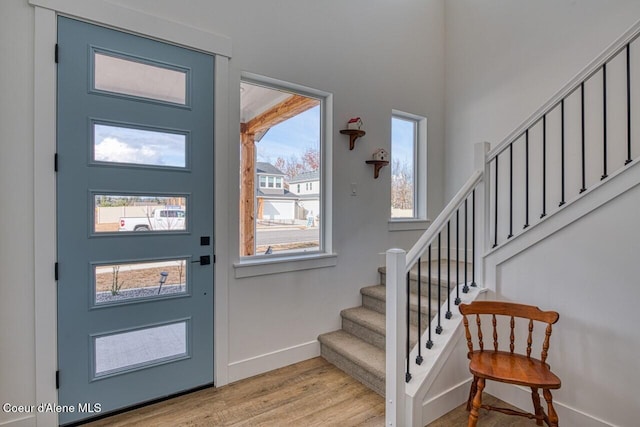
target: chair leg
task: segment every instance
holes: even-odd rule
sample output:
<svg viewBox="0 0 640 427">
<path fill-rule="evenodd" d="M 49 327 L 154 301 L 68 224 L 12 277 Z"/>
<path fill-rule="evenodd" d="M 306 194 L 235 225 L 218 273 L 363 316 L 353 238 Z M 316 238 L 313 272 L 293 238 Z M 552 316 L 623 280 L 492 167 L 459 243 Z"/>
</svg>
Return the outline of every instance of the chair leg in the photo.
<svg viewBox="0 0 640 427">
<path fill-rule="evenodd" d="M 532 387 L 531 390 L 536 422 L 538 426 L 543 426 L 544 415 L 543 410 L 541 406 L 540 397 L 537 388 Z"/>
<path fill-rule="evenodd" d="M 485 386 L 485 378 L 477 378 L 477 391 L 473 400 L 473 405 L 469 417 L 468 423 L 468 427 L 476 427 L 478 421 L 479 411 L 482 404 L 482 393 Z"/>
<path fill-rule="evenodd" d="M 552 403 L 552 395 L 549 389 L 543 389 L 543 395 L 548 405 L 548 413 L 549 423 L 551 427 L 558 427 L 558 418 L 557 413 L 556 413 Z"/>
<path fill-rule="evenodd" d="M 470 411 L 472 406 L 472 402 L 477 390 L 477 381 L 478 377 L 474 376 L 471 384 L 469 396 L 467 402 L 466 411 Z"/>
</svg>

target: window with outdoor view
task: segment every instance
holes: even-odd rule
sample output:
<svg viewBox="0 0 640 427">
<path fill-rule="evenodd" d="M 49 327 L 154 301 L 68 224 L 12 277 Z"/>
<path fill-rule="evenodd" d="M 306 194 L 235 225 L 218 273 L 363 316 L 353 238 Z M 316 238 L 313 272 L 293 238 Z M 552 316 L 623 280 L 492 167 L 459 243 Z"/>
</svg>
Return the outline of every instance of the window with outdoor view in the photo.
<svg viewBox="0 0 640 427">
<path fill-rule="evenodd" d="M 322 250 L 323 220 L 322 163 L 322 98 L 291 89 L 284 85 L 273 85 L 258 81 L 242 80 L 241 85 L 241 142 L 240 176 L 241 182 L 240 218 L 240 255 L 244 257 L 278 255 L 317 252 Z"/>
<path fill-rule="evenodd" d="M 422 219 L 426 217 L 425 210 L 426 187 L 423 183 L 427 180 L 424 172 L 426 168 L 426 118 L 395 111 L 392 116 L 391 149 L 391 219 Z"/>
</svg>

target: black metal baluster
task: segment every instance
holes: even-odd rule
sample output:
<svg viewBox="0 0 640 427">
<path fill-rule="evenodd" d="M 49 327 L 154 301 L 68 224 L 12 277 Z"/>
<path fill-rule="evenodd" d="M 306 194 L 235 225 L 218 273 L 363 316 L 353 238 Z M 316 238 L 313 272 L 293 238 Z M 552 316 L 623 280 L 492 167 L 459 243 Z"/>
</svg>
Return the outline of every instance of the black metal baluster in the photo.
<svg viewBox="0 0 640 427">
<path fill-rule="evenodd" d="M 585 142 L 586 138 L 585 131 L 585 102 L 584 85 L 584 81 L 581 84 L 581 145 L 582 179 L 582 187 L 579 192 L 581 193 L 586 191 L 586 155 Z"/>
<path fill-rule="evenodd" d="M 445 315 L 445 319 L 451 319 L 452 316 L 450 304 L 450 297 L 451 293 L 450 286 L 451 280 L 450 267 L 451 263 L 450 240 L 450 219 L 447 224 L 447 311 Z"/>
<path fill-rule="evenodd" d="M 468 293 L 469 289 L 467 278 L 468 254 L 467 256 L 468 250 L 468 207 L 467 198 L 464 202 L 465 211 L 464 216 L 464 220 L 465 224 L 464 225 L 464 278 L 463 293 Z"/>
<path fill-rule="evenodd" d="M 432 335 L 432 330 L 431 326 L 432 322 L 432 309 L 431 305 L 432 295 L 431 267 L 432 260 L 431 255 L 431 245 L 429 245 L 428 250 L 428 327 L 428 339 L 426 343 L 426 348 L 430 350 L 433 346 Z"/>
<path fill-rule="evenodd" d="M 559 203 L 559 208 L 565 204 L 565 130 L 564 121 L 565 123 L 564 116 L 565 118 L 564 109 L 564 98 L 561 101 L 561 200 Z"/>
<path fill-rule="evenodd" d="M 459 206 L 456 211 L 456 283 L 456 294 L 455 305 L 460 305 L 461 301 L 459 294 L 459 237 Z"/>
<path fill-rule="evenodd" d="M 603 72 L 603 174 L 601 177 L 601 181 L 608 177 L 607 170 L 607 113 L 606 78 L 606 63 L 602 66 Z"/>
<path fill-rule="evenodd" d="M 475 187 L 472 193 L 472 281 L 471 286 L 476 287 L 477 285 L 475 281 L 475 248 L 476 244 L 475 239 L 476 234 L 475 229 L 475 191 Z"/>
<path fill-rule="evenodd" d="M 511 143 L 509 147 L 509 162 L 510 160 L 509 179 L 510 187 L 509 194 L 509 234 L 506 239 L 513 238 L 513 143 Z"/>
<path fill-rule="evenodd" d="M 495 206 L 494 207 L 494 248 L 498 246 L 498 159 L 499 155 L 496 155 L 495 160 L 495 181 L 494 202 Z M 466 208 L 465 210 L 465 221 L 466 219 Z M 465 226 L 465 232 L 466 230 L 466 224 Z M 465 202 L 466 205 L 466 199 Z M 465 282 L 466 285 L 466 279 Z"/>
<path fill-rule="evenodd" d="M 559 207 L 565 204 L 564 195 L 564 191 L 565 187 L 564 182 L 564 98 L 560 103 L 560 202 L 557 207 Z"/>
<path fill-rule="evenodd" d="M 631 151 L 631 85 L 630 54 L 630 46 L 628 43 L 626 46 L 626 68 L 627 90 L 627 158 L 625 161 L 625 165 L 626 165 L 632 162 Z"/>
<path fill-rule="evenodd" d="M 421 354 L 421 335 L 422 331 L 421 318 L 422 318 L 421 301 L 421 259 L 419 257 L 417 267 L 417 281 L 418 311 L 418 354 L 416 358 L 416 364 L 421 365 L 423 358 Z"/>
<path fill-rule="evenodd" d="M 407 272 L 406 281 L 407 302 L 406 311 L 407 315 L 406 316 L 406 370 L 405 381 L 408 382 L 410 381 L 412 377 L 410 371 L 410 297 L 410 272 Z"/>
<path fill-rule="evenodd" d="M 438 237 L 438 290 L 437 295 L 438 293 L 437 322 L 436 333 L 440 335 L 443 329 L 441 325 L 441 236 L 442 232 L 439 232 Z"/>
<path fill-rule="evenodd" d="M 543 158 L 542 161 L 542 212 L 539 218 L 544 218 L 546 215 L 546 113 L 543 117 L 543 132 L 542 155 Z"/>
<path fill-rule="evenodd" d="M 529 130 L 527 129 L 525 133 L 525 223 L 523 229 L 529 228 Z"/>
</svg>

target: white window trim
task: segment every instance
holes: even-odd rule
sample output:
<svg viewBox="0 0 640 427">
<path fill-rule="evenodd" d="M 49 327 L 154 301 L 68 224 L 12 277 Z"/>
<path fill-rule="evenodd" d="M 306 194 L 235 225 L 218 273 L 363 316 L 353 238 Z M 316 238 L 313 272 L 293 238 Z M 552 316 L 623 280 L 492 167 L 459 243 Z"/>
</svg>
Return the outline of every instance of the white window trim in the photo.
<svg viewBox="0 0 640 427">
<path fill-rule="evenodd" d="M 233 264 L 236 278 L 241 278 L 335 266 L 337 262 L 337 254 L 333 253 L 333 243 L 332 234 L 333 226 L 332 173 L 333 163 L 332 146 L 333 124 L 331 119 L 333 115 L 333 97 L 331 93 L 276 79 L 248 72 L 241 72 L 241 81 L 261 85 L 318 99 L 321 101 L 320 127 L 321 137 L 320 152 L 322 165 L 319 178 L 321 185 L 320 195 L 322 202 L 322 225 L 320 239 L 320 251 L 307 253 L 303 252 L 289 254 L 257 255 L 246 257 L 240 257 L 238 261 Z"/>
<path fill-rule="evenodd" d="M 414 161 L 414 178 L 415 182 L 414 191 L 414 217 L 410 218 L 396 218 L 390 217 L 388 221 L 388 231 L 423 230 L 429 226 L 430 221 L 427 217 L 427 117 L 417 115 L 394 109 L 390 118 L 397 117 L 400 119 L 409 120 L 416 122 L 416 135 Z M 391 151 L 391 156 L 393 160 L 393 154 Z"/>
</svg>

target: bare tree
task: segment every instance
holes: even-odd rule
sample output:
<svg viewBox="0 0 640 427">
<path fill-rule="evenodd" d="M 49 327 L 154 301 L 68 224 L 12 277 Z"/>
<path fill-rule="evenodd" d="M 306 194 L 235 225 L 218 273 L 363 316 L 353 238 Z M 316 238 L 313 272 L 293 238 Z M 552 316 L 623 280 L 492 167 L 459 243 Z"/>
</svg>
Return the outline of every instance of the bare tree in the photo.
<svg viewBox="0 0 640 427">
<path fill-rule="evenodd" d="M 414 190 L 413 175 L 408 164 L 406 162 L 402 163 L 398 160 L 394 160 L 392 164 L 391 177 L 392 178 L 391 187 L 392 208 L 397 209 L 413 209 L 414 199 Z"/>
<path fill-rule="evenodd" d="M 320 166 L 320 153 L 318 149 L 311 147 L 307 147 L 301 157 L 296 155 L 292 155 L 287 159 L 279 156 L 275 161 L 274 166 L 283 172 L 286 176 L 288 181 L 302 173 L 318 170 Z"/>
<path fill-rule="evenodd" d="M 302 162 L 306 172 L 318 170 L 320 166 L 320 153 L 318 149 L 311 147 L 307 147 L 302 157 Z"/>
</svg>

